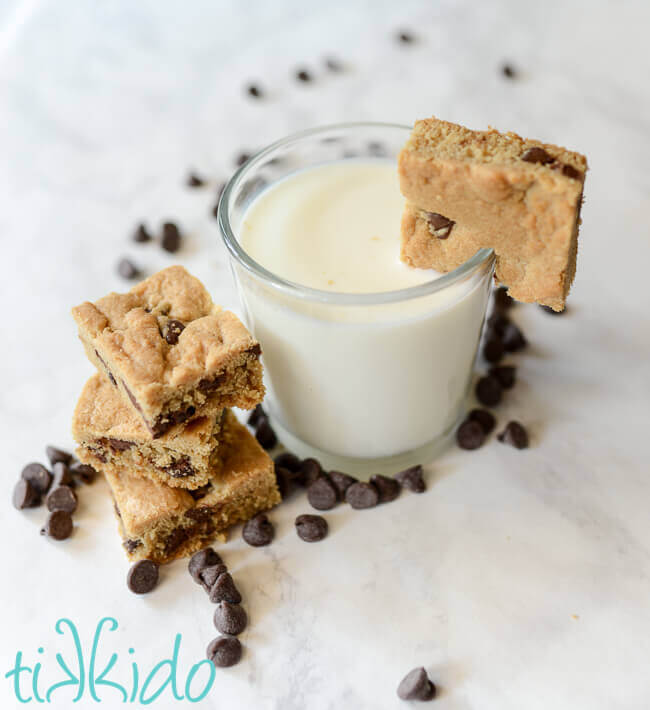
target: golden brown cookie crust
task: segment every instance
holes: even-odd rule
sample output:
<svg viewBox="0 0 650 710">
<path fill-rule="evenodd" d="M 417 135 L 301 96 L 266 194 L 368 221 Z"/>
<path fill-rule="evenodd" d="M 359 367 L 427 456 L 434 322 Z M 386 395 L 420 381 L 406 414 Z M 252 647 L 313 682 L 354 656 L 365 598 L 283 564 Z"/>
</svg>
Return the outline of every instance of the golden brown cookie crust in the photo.
<svg viewBox="0 0 650 710">
<path fill-rule="evenodd" d="M 541 303 L 557 310 L 562 310 L 575 273 L 579 217 L 587 162 L 584 156 L 557 146 L 519 137 L 512 133 L 502 134 L 494 130 L 474 131 L 433 117 L 416 123 L 412 134 L 399 156 L 400 188 L 407 201 L 402 223 L 402 258 L 408 265 L 446 272 L 458 267 L 481 248 L 493 248 L 497 256 L 497 278 L 508 286 L 510 295 L 520 301 Z M 435 236 L 435 220 L 430 214 L 442 215 L 455 223 L 445 239 Z M 542 162 L 529 162 L 522 158 L 532 149 L 542 149 Z"/>
<path fill-rule="evenodd" d="M 172 266 L 153 275 L 124 294 L 111 293 L 95 303 L 85 302 L 72 311 L 89 359 L 112 379 L 154 435 L 159 436 L 176 423 L 200 414 L 213 415 L 225 407 L 234 406 L 250 409 L 262 400 L 264 394 L 259 344 L 235 315 L 216 306 L 201 283 L 181 266 Z M 172 320 L 180 321 L 185 326 L 175 342 L 169 342 L 164 336 Z"/>
</svg>

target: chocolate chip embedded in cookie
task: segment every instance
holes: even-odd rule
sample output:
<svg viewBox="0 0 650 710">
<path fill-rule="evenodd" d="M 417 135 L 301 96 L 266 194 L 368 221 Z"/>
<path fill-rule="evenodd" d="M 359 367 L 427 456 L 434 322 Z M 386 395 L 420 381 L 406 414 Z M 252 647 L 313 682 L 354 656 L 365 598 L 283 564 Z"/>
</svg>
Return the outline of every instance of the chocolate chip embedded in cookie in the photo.
<svg viewBox="0 0 650 710">
<path fill-rule="evenodd" d="M 542 147 L 534 146 L 529 148 L 521 155 L 521 159 L 526 162 L 542 164 L 542 165 L 554 162 L 554 158 L 547 153 Z"/>
<path fill-rule="evenodd" d="M 433 236 L 439 239 L 447 239 L 449 236 L 455 224 L 455 222 L 440 214 L 431 212 L 426 212 L 425 215 L 429 226 L 429 230 Z"/>
</svg>

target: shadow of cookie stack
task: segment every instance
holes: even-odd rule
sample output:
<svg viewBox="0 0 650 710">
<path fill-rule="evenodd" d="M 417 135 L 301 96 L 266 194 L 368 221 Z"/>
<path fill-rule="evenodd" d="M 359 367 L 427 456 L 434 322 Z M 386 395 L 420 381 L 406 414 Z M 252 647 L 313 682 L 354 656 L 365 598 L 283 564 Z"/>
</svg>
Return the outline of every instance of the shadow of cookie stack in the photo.
<svg viewBox="0 0 650 710">
<path fill-rule="evenodd" d="M 98 370 L 84 387 L 74 413 L 73 428 L 79 458 L 103 473 L 110 487 L 124 548 L 130 560 L 148 559 L 160 564 L 191 554 L 216 539 L 224 539 L 227 528 L 281 502 L 271 459 L 229 408 L 253 409 L 264 397 L 259 345 L 236 316 L 214 304 L 203 285 L 180 266 L 172 266 L 141 282 L 125 294 L 112 293 L 94 303 L 86 302 L 72 309 L 88 357 Z"/>
</svg>

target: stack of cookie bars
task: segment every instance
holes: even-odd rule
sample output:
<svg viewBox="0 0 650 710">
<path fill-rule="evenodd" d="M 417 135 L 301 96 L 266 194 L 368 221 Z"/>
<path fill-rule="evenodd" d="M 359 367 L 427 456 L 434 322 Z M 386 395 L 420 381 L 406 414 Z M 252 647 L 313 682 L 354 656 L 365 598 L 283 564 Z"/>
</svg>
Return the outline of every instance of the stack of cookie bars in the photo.
<svg viewBox="0 0 650 710">
<path fill-rule="evenodd" d="M 191 554 L 217 538 L 223 539 L 226 529 L 280 502 L 272 460 L 229 408 L 253 409 L 264 397 L 259 345 L 236 316 L 214 304 L 203 285 L 180 266 L 173 266 L 153 275 L 124 294 L 112 293 L 94 303 L 85 302 L 72 310 L 88 357 L 98 370 L 85 385 L 75 410 L 72 428 L 80 459 L 103 473 L 110 487 L 124 547 L 130 560 L 149 559 L 161 564 Z"/>
</svg>

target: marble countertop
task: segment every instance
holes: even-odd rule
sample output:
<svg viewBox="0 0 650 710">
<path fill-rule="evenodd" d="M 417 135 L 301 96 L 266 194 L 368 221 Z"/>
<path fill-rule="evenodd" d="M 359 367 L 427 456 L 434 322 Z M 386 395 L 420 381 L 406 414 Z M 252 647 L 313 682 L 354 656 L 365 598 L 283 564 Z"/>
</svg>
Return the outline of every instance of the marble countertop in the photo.
<svg viewBox="0 0 650 710">
<path fill-rule="evenodd" d="M 5 485 L 0 530 L 3 560 L 0 706 L 19 706 L 7 678 L 18 650 L 30 667 L 39 660 L 43 688 L 62 678 L 54 654 L 70 657 L 71 639 L 54 632 L 57 619 L 72 619 L 87 650 L 99 618 L 113 615 L 120 626 L 101 640 L 101 665 L 117 652 L 113 677 L 127 684 L 133 658 L 143 679 L 157 661 L 170 656 L 176 633 L 182 633 L 178 676 L 184 680 L 214 634 L 211 604 L 178 562 L 164 569 L 159 590 L 145 598 L 130 595 L 123 580 L 127 571 L 103 481 L 83 491 L 73 539 L 52 545 L 38 535 L 43 509 L 18 514 L 10 505 L 10 491 L 24 462 L 42 458 L 46 442 L 72 446 L 69 424 L 75 399 L 92 369 L 83 356 L 69 312 L 71 305 L 125 286 L 114 271 L 118 256 L 127 254 L 150 272 L 179 260 L 206 281 L 216 300 L 237 310 L 237 300 L 211 209 L 217 184 L 232 171 L 234 156 L 298 129 L 345 120 L 411 121 L 433 113 L 475 127 L 494 125 L 576 148 L 589 156 L 578 273 L 567 316 L 553 319 L 535 307 L 520 307 L 516 315 L 532 345 L 520 358 L 520 382 L 499 412 L 499 419 L 520 418 L 531 428 L 532 447 L 523 453 L 492 441 L 477 453 L 450 449 L 427 468 L 428 491 L 364 513 L 341 507 L 330 514 L 331 537 L 318 545 L 304 545 L 293 533 L 293 518 L 309 508 L 304 498 L 295 498 L 273 513 L 278 539 L 265 550 L 248 548 L 237 531 L 222 551 L 245 597 L 252 624 L 242 637 L 247 653 L 239 666 L 217 673 L 213 689 L 201 705 L 208 708 L 368 709 L 404 707 L 394 693 L 402 674 L 423 664 L 442 690 L 435 706 L 445 710 L 640 709 L 650 707 L 650 434 L 650 318 L 648 305 L 650 176 L 649 4 L 640 2 L 410 2 L 150 2 L 73 3 L 50 0 L 6 0 L 0 8 L 0 211 L 2 328 L 0 410 Z M 175 256 L 129 242 L 130 231 L 143 218 L 156 230 L 165 218 L 176 219 L 188 237 L 184 250 Z M 213 180 L 205 190 L 189 190 L 182 183 L 190 167 Z M 242 85 L 257 80 L 268 94 L 258 103 L 243 95 Z M 53 707 L 69 708 L 75 691 L 63 688 L 52 695 Z M 341 75 L 325 73 L 322 58 L 333 55 L 346 63 Z M 393 38 L 399 28 L 412 29 L 418 41 L 402 47 Z M 303 64 L 316 81 L 300 86 L 291 76 Z M 520 76 L 511 82 L 498 71 L 503 61 L 512 61 Z M 167 690 L 151 707 L 183 707 Z M 103 687 L 104 707 L 118 707 L 119 693 Z M 87 692 L 75 707 L 96 707 Z"/>
</svg>

